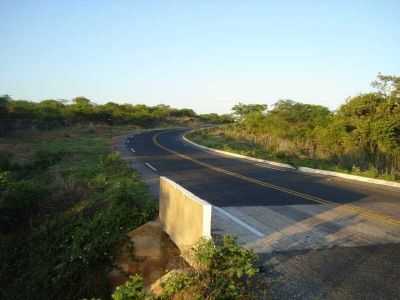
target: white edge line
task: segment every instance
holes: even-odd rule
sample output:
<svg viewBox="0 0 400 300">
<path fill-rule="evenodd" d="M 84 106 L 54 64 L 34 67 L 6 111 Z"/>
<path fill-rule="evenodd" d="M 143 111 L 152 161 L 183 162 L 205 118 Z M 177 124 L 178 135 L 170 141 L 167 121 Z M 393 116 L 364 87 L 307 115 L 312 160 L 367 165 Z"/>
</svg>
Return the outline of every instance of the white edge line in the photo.
<svg viewBox="0 0 400 300">
<path fill-rule="evenodd" d="M 214 209 L 230 219 L 237 224 L 243 227 L 255 235 L 259 237 L 264 237 L 264 234 L 259 231 L 236 217 L 232 215 L 223 209 L 212 205 L 211 204 L 195 195 L 167 177 L 161 176 L 160 179 L 166 181 L 184 194 L 185 194 L 195 201 L 203 206 L 203 237 L 211 237 L 211 210 Z"/>
<path fill-rule="evenodd" d="M 150 164 L 151 163 L 145 162 L 145 165 L 149 168 L 155 172 L 157 172 L 157 169 Z"/>
<path fill-rule="evenodd" d="M 242 221 L 236 217 L 232 215 L 223 209 L 215 206 L 213 206 L 213 208 L 222 214 L 231 219 L 231 220 L 239 225 L 240 225 L 259 237 L 263 237 L 265 235 L 259 231 L 251 226 Z"/>
</svg>

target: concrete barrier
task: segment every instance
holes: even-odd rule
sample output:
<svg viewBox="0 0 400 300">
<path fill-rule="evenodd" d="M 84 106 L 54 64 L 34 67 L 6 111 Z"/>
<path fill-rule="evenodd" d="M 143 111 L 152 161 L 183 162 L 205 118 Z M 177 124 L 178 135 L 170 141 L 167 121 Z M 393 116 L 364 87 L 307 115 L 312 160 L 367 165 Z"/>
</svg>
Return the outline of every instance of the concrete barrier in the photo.
<svg viewBox="0 0 400 300">
<path fill-rule="evenodd" d="M 191 247 L 198 242 L 200 238 L 211 238 L 211 214 L 212 206 L 207 202 L 199 198 L 171 180 L 165 177 L 160 177 L 159 217 L 164 231 L 169 235 L 172 240 L 178 247 L 184 256 Z"/>
<path fill-rule="evenodd" d="M 360 176 L 350 174 L 342 173 L 331 171 L 316 169 L 305 167 L 299 167 L 298 170 L 300 172 L 312 174 L 318 174 L 337 177 L 352 180 L 368 183 L 387 186 L 391 187 L 400 188 L 400 183 L 396 182 L 379 179 L 372 178 Z"/>
</svg>

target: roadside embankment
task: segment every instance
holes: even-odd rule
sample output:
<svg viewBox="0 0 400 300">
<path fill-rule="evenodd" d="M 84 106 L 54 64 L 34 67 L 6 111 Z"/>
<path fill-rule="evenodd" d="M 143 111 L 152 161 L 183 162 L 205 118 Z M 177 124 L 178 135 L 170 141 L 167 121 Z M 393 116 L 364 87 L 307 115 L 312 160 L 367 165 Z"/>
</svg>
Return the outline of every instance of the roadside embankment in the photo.
<svg viewBox="0 0 400 300">
<path fill-rule="evenodd" d="M 94 126 L 94 127 L 73 127 L 44 131 L 28 131 L 20 134 L 0 138 L 0 259 L 2 263 L 0 270 L 0 299 L 70 299 L 95 298 L 108 299 L 112 291 L 109 287 L 107 274 L 113 260 L 115 248 L 125 239 L 127 233 L 156 217 L 156 208 L 153 200 L 137 173 L 131 169 L 119 155 L 111 151 L 111 138 L 116 135 L 135 130 L 131 127 Z"/>
<path fill-rule="evenodd" d="M 149 289 L 158 283 L 163 276 L 170 272 L 182 272 L 189 268 L 188 263 L 193 266 L 197 265 L 192 256 L 193 248 L 203 239 L 211 239 L 211 205 L 193 194 L 166 177 L 160 177 L 159 217 L 156 221 L 151 221 L 132 231 L 127 234 L 127 239 L 124 244 L 119 250 L 114 263 L 114 267 L 109 274 L 110 283 L 114 288 L 126 282 L 131 275 L 138 274 L 142 275 L 144 286 Z M 161 288 L 156 286 L 156 290 Z"/>
<path fill-rule="evenodd" d="M 158 220 L 151 221 L 131 231 L 127 235 L 127 239 L 124 244 L 119 250 L 114 262 L 114 266 L 109 275 L 110 284 L 114 288 L 124 283 L 129 279 L 129 275 L 140 274 L 143 278 L 145 286 L 149 288 L 153 284 L 160 278 L 171 270 L 179 270 L 187 268 L 187 264 L 181 256 L 179 250 L 163 230 L 160 222 Z"/>
<path fill-rule="evenodd" d="M 222 136 L 207 134 L 209 129 L 210 128 L 202 128 L 204 129 L 194 130 L 189 133 L 184 135 L 183 139 L 194 146 L 202 149 L 223 155 L 247 160 L 267 164 L 284 168 L 295 169 L 300 172 L 308 174 L 317 174 L 331 176 L 351 180 L 380 185 L 391 187 L 400 188 L 400 182 L 386 180 L 362 176 L 346 173 L 328 170 L 318 169 L 302 166 L 294 165 L 287 163 L 264 159 L 262 158 L 267 155 L 262 151 L 257 151 L 257 149 L 249 151 L 250 144 L 245 146 L 241 143 L 225 140 Z M 250 152 L 252 156 L 242 154 L 247 154 Z"/>
</svg>

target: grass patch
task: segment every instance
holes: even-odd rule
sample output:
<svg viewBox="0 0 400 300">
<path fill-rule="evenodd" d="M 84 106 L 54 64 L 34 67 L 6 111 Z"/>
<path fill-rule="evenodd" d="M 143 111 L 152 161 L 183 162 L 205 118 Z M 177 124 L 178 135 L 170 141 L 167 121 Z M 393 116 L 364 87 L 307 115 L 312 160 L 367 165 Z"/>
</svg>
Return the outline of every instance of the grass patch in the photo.
<svg viewBox="0 0 400 300">
<path fill-rule="evenodd" d="M 110 298 L 111 292 L 106 276 L 112 264 L 115 248 L 124 241 L 127 232 L 154 218 L 156 214 L 156 205 L 137 173 L 130 169 L 117 153 L 111 153 L 111 141 L 113 136 L 132 131 L 133 127 L 104 127 L 91 128 L 77 127 L 44 132 L 26 133 L 19 136 L 0 139 L 0 259 L 2 263 L 0 269 L 0 299 L 81 299 L 87 297 Z"/>
</svg>

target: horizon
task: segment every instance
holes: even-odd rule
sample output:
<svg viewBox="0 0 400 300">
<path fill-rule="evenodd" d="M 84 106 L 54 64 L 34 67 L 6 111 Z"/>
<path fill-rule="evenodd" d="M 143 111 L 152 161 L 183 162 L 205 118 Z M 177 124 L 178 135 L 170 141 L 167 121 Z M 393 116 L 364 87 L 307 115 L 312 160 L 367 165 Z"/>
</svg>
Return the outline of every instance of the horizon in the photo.
<svg viewBox="0 0 400 300">
<path fill-rule="evenodd" d="M 178 108 L 190 108 L 199 113 L 228 113 L 236 103 L 261 103 L 271 105 L 280 99 L 290 99 L 298 102 L 322 105 L 334 111 L 349 97 L 373 90 L 369 85 L 379 73 L 393 75 L 400 73 L 400 62 L 397 58 L 400 48 L 399 18 L 395 16 L 400 7 L 399 1 L 362 1 L 349 4 L 343 1 L 328 4 L 308 2 L 279 4 L 270 2 L 255 1 L 250 4 L 234 4 L 228 1 L 195 3 L 165 2 L 142 3 L 123 1 L 117 3 L 68 1 L 69 2 L 31 1 L 23 2 L 2 1 L 0 9 L 3 25 L 0 30 L 4 44 L 0 51 L 0 94 L 9 94 L 12 98 L 33 101 L 48 99 L 71 99 L 81 94 L 99 105 L 107 102 L 154 105 L 163 104 Z"/>
</svg>

